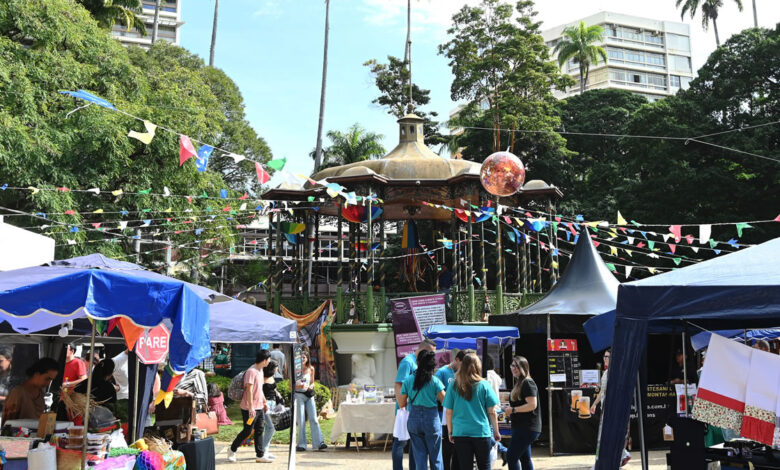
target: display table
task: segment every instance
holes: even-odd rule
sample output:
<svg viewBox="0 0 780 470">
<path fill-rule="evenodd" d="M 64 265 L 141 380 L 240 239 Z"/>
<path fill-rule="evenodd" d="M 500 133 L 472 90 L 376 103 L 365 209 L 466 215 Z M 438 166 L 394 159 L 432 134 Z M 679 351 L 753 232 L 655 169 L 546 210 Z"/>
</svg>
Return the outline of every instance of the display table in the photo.
<svg viewBox="0 0 780 470">
<path fill-rule="evenodd" d="M 210 437 L 205 439 L 196 440 L 189 442 L 176 445 L 175 450 L 181 451 L 184 456 L 188 470 L 215 470 L 216 466 L 215 461 L 215 450 L 213 438 Z"/>
<path fill-rule="evenodd" d="M 362 404 L 346 403 L 341 403 L 331 431 L 331 442 L 336 442 L 340 435 L 344 433 L 353 434 L 371 433 L 378 434 L 382 433 L 387 434 L 392 434 L 395 420 L 395 402 L 388 403 L 366 403 Z"/>
</svg>

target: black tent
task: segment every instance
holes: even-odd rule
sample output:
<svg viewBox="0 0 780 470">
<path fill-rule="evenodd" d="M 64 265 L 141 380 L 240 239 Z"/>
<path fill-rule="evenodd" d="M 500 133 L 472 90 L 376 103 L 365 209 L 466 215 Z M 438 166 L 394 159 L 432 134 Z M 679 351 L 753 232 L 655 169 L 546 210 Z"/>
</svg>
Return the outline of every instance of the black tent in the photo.
<svg viewBox="0 0 780 470">
<path fill-rule="evenodd" d="M 553 338 L 577 339 L 581 346 L 579 355 L 584 368 L 594 368 L 599 358 L 589 349 L 582 324 L 590 318 L 615 308 L 619 283 L 606 266 L 585 230 L 579 236 L 572 257 L 560 279 L 544 298 L 524 309 L 503 315 L 494 315 L 489 318 L 489 325 L 514 326 L 520 331 L 522 340 L 517 342 L 516 352 L 526 357 L 531 364 L 531 371 L 540 391 L 548 387 L 549 379 L 547 372 L 547 340 Z M 553 439 L 552 418 L 552 391 L 547 394 L 540 393 L 540 408 L 548 424 L 547 437 L 554 442 L 561 442 L 561 437 Z M 560 450 L 567 452 L 590 452 L 595 450 L 595 436 L 592 443 L 587 439 L 562 439 L 568 444 Z"/>
</svg>

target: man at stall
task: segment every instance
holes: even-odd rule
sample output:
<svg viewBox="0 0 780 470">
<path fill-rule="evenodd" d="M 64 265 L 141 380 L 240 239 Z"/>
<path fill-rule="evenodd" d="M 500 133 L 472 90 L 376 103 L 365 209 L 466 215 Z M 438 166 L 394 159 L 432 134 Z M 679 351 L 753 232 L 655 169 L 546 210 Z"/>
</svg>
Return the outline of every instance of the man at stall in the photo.
<svg viewBox="0 0 780 470">
<path fill-rule="evenodd" d="M 449 432 L 446 424 L 446 420 L 442 419 L 442 448 L 443 470 L 457 470 L 459 466 L 454 446 L 449 440 Z M 460 366 L 463 359 L 468 351 L 466 350 L 459 350 L 451 363 L 442 367 L 436 372 L 436 376 L 443 384 L 446 391 L 450 383 L 454 382 L 456 373 Z M 443 408 L 440 408 L 440 414 L 443 414 Z"/>
<path fill-rule="evenodd" d="M 59 366 L 57 362 L 50 358 L 42 358 L 35 362 L 26 372 L 26 380 L 20 385 L 11 390 L 5 402 L 2 415 L 2 422 L 5 423 L 9 420 L 20 419 L 29 419 L 38 420 L 45 409 L 44 396 L 48 387 L 58 374 Z"/>
<path fill-rule="evenodd" d="M 271 352 L 270 352 L 272 360 L 277 363 L 277 368 L 274 376 L 276 383 L 283 381 L 287 377 L 286 358 L 284 354 L 281 350 L 280 344 L 273 344 Z"/>
<path fill-rule="evenodd" d="M 402 384 L 406 378 L 414 374 L 417 368 L 416 358 L 420 351 L 427 350 L 435 352 L 436 346 L 435 341 L 425 338 L 418 346 L 415 352 L 407 355 L 403 358 L 399 364 L 395 382 L 395 398 L 400 397 Z M 393 442 L 392 452 L 393 470 L 403 470 L 403 461 L 404 447 L 408 444 L 409 440 L 399 440 L 394 437 Z M 409 460 L 409 470 L 416 470 L 414 459 L 410 453 Z M 396 410 L 399 408 L 396 403 Z"/>
<path fill-rule="evenodd" d="M 62 387 L 69 392 L 74 390 L 76 386 L 87 379 L 87 370 L 85 362 L 76 356 L 76 347 L 72 344 L 68 344 L 66 347 L 66 356 L 63 377 Z"/>
</svg>

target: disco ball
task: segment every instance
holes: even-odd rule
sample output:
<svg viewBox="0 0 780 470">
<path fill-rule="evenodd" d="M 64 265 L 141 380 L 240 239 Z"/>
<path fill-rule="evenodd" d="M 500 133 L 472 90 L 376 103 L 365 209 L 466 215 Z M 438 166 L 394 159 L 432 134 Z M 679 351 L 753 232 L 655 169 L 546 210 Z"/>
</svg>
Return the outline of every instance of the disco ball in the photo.
<svg viewBox="0 0 780 470">
<path fill-rule="evenodd" d="M 520 190 L 524 183 L 525 179 L 525 167 L 518 157 L 511 153 L 502 151 L 491 154 L 482 164 L 480 172 L 480 178 L 483 188 L 488 192 L 496 196 L 510 196 Z"/>
</svg>

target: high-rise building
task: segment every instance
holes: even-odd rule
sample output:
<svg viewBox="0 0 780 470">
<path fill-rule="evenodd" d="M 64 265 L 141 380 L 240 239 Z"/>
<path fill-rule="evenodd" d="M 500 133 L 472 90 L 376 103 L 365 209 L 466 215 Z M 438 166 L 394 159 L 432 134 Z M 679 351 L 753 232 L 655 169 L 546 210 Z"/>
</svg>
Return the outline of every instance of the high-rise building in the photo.
<svg viewBox="0 0 780 470">
<path fill-rule="evenodd" d="M 628 90 L 645 96 L 651 101 L 675 94 L 681 88 L 685 89 L 694 77 L 691 60 L 691 46 L 689 25 L 677 22 L 663 21 L 609 12 L 601 12 L 589 17 L 549 29 L 541 34 L 551 50 L 561 39 L 563 30 L 569 26 L 576 26 L 582 20 L 587 26 L 598 25 L 604 29 L 603 41 L 599 43 L 608 52 L 608 63 L 601 61 L 591 65 L 586 90 L 606 88 L 614 88 Z M 556 97 L 563 98 L 579 93 L 579 64 L 571 59 L 562 65 L 563 72 L 572 76 L 578 83 L 565 92 L 556 92 Z"/>
<path fill-rule="evenodd" d="M 114 25 L 112 32 L 113 36 L 126 46 L 135 45 L 145 48 L 151 47 L 152 41 L 152 33 L 156 4 L 156 0 L 142 0 L 142 12 L 137 15 L 138 20 L 143 22 L 146 27 L 146 35 L 142 36 L 135 27 L 127 32 L 127 27 L 119 24 Z M 158 40 L 164 40 L 172 43 L 178 46 L 180 40 L 179 29 L 184 23 L 181 19 L 181 4 L 184 0 L 160 0 L 160 8 L 158 22 Z"/>
</svg>

